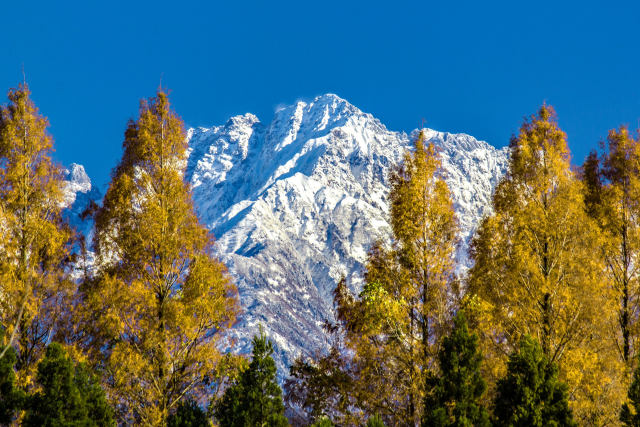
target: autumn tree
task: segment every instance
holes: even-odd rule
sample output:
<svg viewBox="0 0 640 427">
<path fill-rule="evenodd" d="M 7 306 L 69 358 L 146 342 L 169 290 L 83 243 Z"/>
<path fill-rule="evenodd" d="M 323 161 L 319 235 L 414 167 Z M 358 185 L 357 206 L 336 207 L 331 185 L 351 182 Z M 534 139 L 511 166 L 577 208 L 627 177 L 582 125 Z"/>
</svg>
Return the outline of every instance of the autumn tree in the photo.
<svg viewBox="0 0 640 427">
<path fill-rule="evenodd" d="M 6 332 L 0 350 L 0 357 L 6 355 L 9 347 L 15 347 L 17 357 L 16 366 L 19 385 L 30 386 L 36 364 L 51 336 L 58 332 L 56 328 L 58 317 L 65 312 L 69 295 L 73 292 L 74 286 L 69 278 L 71 233 L 61 217 L 61 211 L 64 206 L 64 185 L 62 169 L 52 162 L 53 140 L 47 130 L 49 122 L 39 112 L 30 97 L 30 91 L 25 83 L 8 92 L 9 103 L 0 109 L 0 231 L 3 235 L 0 250 L 0 321 Z"/>
<path fill-rule="evenodd" d="M 285 400 L 288 406 L 301 410 L 304 414 L 307 421 L 314 421 L 319 424 L 323 419 L 329 420 L 334 419 L 342 421 L 346 420 L 361 419 L 352 413 L 356 407 L 357 400 L 355 395 L 354 373 L 350 371 L 350 357 L 341 351 L 345 347 L 332 346 L 327 354 L 322 355 L 318 354 L 313 357 L 300 357 L 296 359 L 290 368 L 289 377 L 285 379 Z"/>
<path fill-rule="evenodd" d="M 595 152 L 588 157 L 583 166 L 583 180 L 585 184 L 585 200 L 588 212 L 602 227 L 606 240 L 603 252 L 609 278 L 614 288 L 618 302 L 618 333 L 614 334 L 621 358 L 627 366 L 631 366 L 636 354 L 637 341 L 639 336 L 638 318 L 640 311 L 640 142 L 631 135 L 625 126 L 609 131 L 606 147 L 600 160 Z"/>
<path fill-rule="evenodd" d="M 507 375 L 498 382 L 494 411 L 494 426 L 522 426 L 533 427 L 556 426 L 576 426 L 573 416 L 568 404 L 568 391 L 567 385 L 559 381 L 557 368 L 543 352 L 538 342 L 528 336 L 524 336 L 521 340 L 517 349 L 509 356 Z"/>
<path fill-rule="evenodd" d="M 272 357 L 273 351 L 273 345 L 261 329 L 260 334 L 253 337 L 252 359 L 247 369 L 241 374 L 236 382 L 227 389 L 223 397 L 218 403 L 214 414 L 222 427 L 236 427 L 253 426 L 268 427 L 288 426 L 288 422 L 284 415 L 284 408 L 281 390 L 276 380 L 276 366 Z"/>
<path fill-rule="evenodd" d="M 333 350 L 328 356 L 294 365 L 293 373 L 300 375 L 300 380 L 315 387 L 303 404 L 313 404 L 316 409 L 314 416 L 328 415 L 338 424 L 364 424 L 368 417 L 377 414 L 388 424 L 418 424 L 422 415 L 426 374 L 433 369 L 440 339 L 447 331 L 453 310 L 452 299 L 457 289 L 454 263 L 458 228 L 448 187 L 439 174 L 440 162 L 435 145 L 426 143 L 424 133 L 420 133 L 413 149 L 406 153 L 403 160 L 390 174 L 390 209 L 393 238 L 391 244 L 375 243 L 369 252 L 363 290 L 356 298 L 342 281 L 335 291 L 336 318 L 342 331 L 349 360 L 340 361 L 341 353 Z M 323 401 L 316 400 L 317 395 L 329 397 Z"/>
<path fill-rule="evenodd" d="M 189 187 L 184 180 L 187 146 L 183 122 L 172 110 L 166 93 L 160 89 L 156 96 L 141 102 L 138 119 L 130 122 L 125 132 L 123 158 L 115 169 L 101 208 L 96 213 L 94 248 L 96 255 L 96 271 L 94 277 L 83 285 L 85 319 L 92 332 L 83 343 L 90 353 L 101 360 L 110 394 L 117 407 L 122 422 L 165 426 L 168 417 L 186 397 L 202 402 L 219 378 L 218 364 L 224 359 L 218 348 L 220 334 L 233 323 L 237 310 L 236 288 L 230 280 L 224 265 L 212 256 L 213 238 L 196 217 Z"/>
<path fill-rule="evenodd" d="M 351 301 L 344 297 L 338 309 L 340 317 L 346 318 L 349 344 L 355 351 L 355 361 L 360 366 L 359 379 L 361 384 L 377 388 L 376 392 L 369 394 L 371 401 L 367 412 L 396 420 L 395 422 L 418 423 L 421 417 L 426 373 L 432 369 L 439 340 L 446 332 L 452 313 L 451 300 L 455 281 L 454 264 L 458 227 L 448 187 L 439 175 L 440 161 L 434 143 L 425 143 L 425 136 L 422 131 L 415 141 L 414 150 L 406 153 L 403 160 L 390 174 L 390 209 L 393 238 L 391 247 L 378 243 L 371 249 L 366 266 L 365 284 L 358 300 Z"/>
<path fill-rule="evenodd" d="M 515 349 L 523 336 L 529 335 L 539 341 L 544 355 L 559 366 L 560 376 L 570 386 L 571 404 L 577 417 L 583 422 L 596 424 L 609 422 L 618 417 L 612 409 L 620 401 L 622 392 L 620 371 L 609 337 L 615 310 L 609 284 L 603 277 L 605 267 L 601 259 L 602 237 L 597 225 L 586 213 L 582 185 L 571 168 L 565 133 L 558 126 L 553 109 L 545 105 L 523 124 L 517 137 L 512 138 L 508 172 L 496 188 L 493 198 L 493 214 L 483 220 L 472 243 L 472 256 L 475 263 L 469 273 L 467 303 L 480 313 L 474 318 L 484 339 L 483 353 L 492 360 L 487 365 L 494 369 L 487 374 L 494 380 L 503 372 L 506 355 Z"/>
<path fill-rule="evenodd" d="M 425 406 L 422 425 L 426 427 L 433 426 L 489 426 L 489 415 L 481 400 L 487 386 L 481 375 L 480 367 L 482 362 L 482 356 L 478 351 L 478 339 L 476 335 L 469 332 L 467 322 L 463 312 L 459 312 L 454 319 L 454 326 L 450 335 L 443 338 L 442 345 L 438 355 L 438 374 L 432 374 L 427 377 L 427 392 L 424 405 Z"/>
</svg>

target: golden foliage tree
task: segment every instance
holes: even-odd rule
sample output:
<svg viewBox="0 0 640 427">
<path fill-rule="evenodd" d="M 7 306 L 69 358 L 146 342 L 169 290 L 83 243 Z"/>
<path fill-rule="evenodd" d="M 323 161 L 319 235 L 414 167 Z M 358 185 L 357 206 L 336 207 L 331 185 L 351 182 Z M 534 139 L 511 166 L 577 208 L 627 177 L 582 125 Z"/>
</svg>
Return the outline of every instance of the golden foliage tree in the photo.
<svg viewBox="0 0 640 427">
<path fill-rule="evenodd" d="M 0 354 L 4 355 L 9 345 L 17 349 L 17 368 L 19 384 L 29 387 L 35 370 L 35 366 L 49 340 L 56 331 L 57 321 L 65 310 L 67 299 L 74 288 L 73 283 L 69 280 L 71 231 L 61 218 L 61 210 L 64 205 L 64 182 L 61 168 L 52 162 L 53 140 L 47 131 L 48 121 L 39 112 L 30 97 L 30 91 L 25 83 L 8 92 L 9 103 L 0 109 L 0 232 L 2 236 L 0 247 L 0 316 L 5 333 Z"/>
<path fill-rule="evenodd" d="M 618 301 L 618 333 L 613 334 L 622 360 L 631 368 L 637 352 L 638 340 L 640 333 L 638 318 L 640 312 L 640 142 L 631 135 L 625 126 L 609 131 L 605 152 L 600 160 L 595 152 L 588 157 L 583 167 L 583 178 L 588 212 L 599 222 L 606 237 L 604 256 L 610 280 L 613 285 Z"/>
<path fill-rule="evenodd" d="M 183 179 L 186 162 L 187 141 L 182 121 L 170 108 L 167 94 L 160 89 L 155 97 L 141 102 L 138 121 L 130 122 L 125 133 L 123 158 L 113 174 L 103 205 L 97 212 L 94 244 L 97 266 L 95 277 L 84 286 L 87 316 L 95 325 L 90 344 L 95 354 L 101 353 L 110 393 L 123 421 L 152 425 L 165 425 L 169 415 L 185 397 L 202 401 L 216 381 L 223 358 L 218 349 L 220 333 L 231 325 L 238 311 L 236 289 L 229 278 L 224 265 L 212 256 L 212 237 L 196 217 L 189 188 Z"/>
<path fill-rule="evenodd" d="M 425 390 L 425 373 L 434 368 L 436 348 L 451 320 L 453 287 L 455 281 L 454 258 L 457 241 L 457 223 L 447 184 L 437 175 L 440 163 L 434 144 L 425 145 L 425 137 L 422 132 L 415 142 L 415 151 L 406 153 L 402 163 L 392 171 L 390 178 L 391 223 L 394 237 L 391 247 L 377 243 L 369 253 L 364 288 L 359 299 L 351 297 L 344 289 L 336 294 L 339 319 L 344 322 L 347 333 L 347 345 L 354 350 L 354 363 L 357 367 L 357 378 L 356 392 L 365 412 L 371 415 L 378 413 L 389 422 L 415 424 L 420 420 Z"/>
<path fill-rule="evenodd" d="M 472 244 L 472 254 L 475 264 L 469 274 L 467 301 L 476 311 L 478 327 L 483 333 L 487 347 L 483 353 L 494 360 L 486 365 L 494 368 L 490 374 L 494 379 L 503 372 L 506 356 L 524 335 L 530 335 L 538 340 L 546 357 L 559 366 L 561 379 L 569 385 L 572 408 L 580 422 L 595 425 L 615 421 L 624 386 L 620 383 L 620 369 L 609 338 L 615 307 L 609 283 L 603 279 L 604 267 L 601 257 L 602 238 L 596 223 L 589 218 L 585 211 L 582 185 L 571 169 L 569 152 L 564 132 L 558 127 L 553 109 L 545 105 L 521 127 L 519 134 L 511 141 L 511 155 L 508 173 L 496 188 L 493 199 L 494 214 L 484 219 Z"/>
</svg>

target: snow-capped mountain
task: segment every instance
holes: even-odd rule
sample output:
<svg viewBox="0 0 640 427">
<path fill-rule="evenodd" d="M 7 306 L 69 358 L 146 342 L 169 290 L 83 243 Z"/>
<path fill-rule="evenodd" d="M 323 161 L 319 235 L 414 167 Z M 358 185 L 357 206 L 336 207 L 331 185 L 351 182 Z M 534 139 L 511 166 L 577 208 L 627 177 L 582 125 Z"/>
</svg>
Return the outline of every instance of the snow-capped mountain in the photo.
<svg viewBox="0 0 640 427">
<path fill-rule="evenodd" d="M 390 131 L 378 120 L 335 95 L 329 94 L 277 110 L 271 123 L 263 123 L 252 114 L 233 117 L 223 126 L 189 129 L 190 152 L 186 178 L 192 183 L 194 200 L 201 219 L 213 232 L 217 240 L 217 251 L 235 279 L 244 311 L 232 334 L 245 352 L 250 351 L 250 340 L 261 322 L 277 347 L 277 359 L 280 376 L 288 374 L 288 366 L 298 354 L 325 348 L 327 344 L 322 327 L 324 320 L 332 318 L 332 290 L 343 275 L 358 292 L 367 251 L 376 239 L 389 240 L 388 199 L 388 168 L 400 161 L 404 151 L 411 148 L 416 132 L 407 133 Z M 495 148 L 468 135 L 446 133 L 425 129 L 427 138 L 441 149 L 442 173 L 451 190 L 461 227 L 462 244 L 457 255 L 460 272 L 468 266 L 467 250 L 469 240 L 482 216 L 488 212 L 493 188 L 506 170 L 508 150 Z"/>
<path fill-rule="evenodd" d="M 65 179 L 65 183 L 64 204 L 66 208 L 63 212 L 69 223 L 85 236 L 89 243 L 91 240 L 93 222 L 90 216 L 83 216 L 84 211 L 89 207 L 91 203 L 98 203 L 102 197 L 98 189 L 93 187 L 90 179 L 82 165 L 72 163 L 69 169 L 64 169 Z"/>
</svg>

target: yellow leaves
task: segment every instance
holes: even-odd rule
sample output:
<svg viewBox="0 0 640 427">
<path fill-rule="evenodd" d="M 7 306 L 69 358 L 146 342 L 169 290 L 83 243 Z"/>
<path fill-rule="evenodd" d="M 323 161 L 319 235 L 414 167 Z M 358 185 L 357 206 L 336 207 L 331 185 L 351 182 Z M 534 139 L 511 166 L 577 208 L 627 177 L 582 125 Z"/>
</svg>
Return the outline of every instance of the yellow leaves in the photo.
<svg viewBox="0 0 640 427">
<path fill-rule="evenodd" d="M 188 188 L 183 180 L 186 150 L 186 139 L 182 122 L 170 108 L 166 95 L 160 91 L 156 97 L 141 103 L 139 120 L 129 124 L 125 137 L 123 158 L 116 170 L 102 207 L 97 214 L 95 242 L 100 267 L 94 285 L 87 287 L 87 300 L 94 309 L 101 313 L 100 327 L 102 339 L 92 344 L 103 353 L 113 387 L 112 393 L 127 413 L 125 421 L 141 419 L 148 424 L 162 424 L 172 407 L 187 395 L 198 400 L 221 375 L 216 366 L 223 361 L 216 345 L 221 332 L 232 324 L 238 311 L 235 286 L 231 282 L 222 263 L 211 256 L 212 239 L 196 217 Z"/>
<path fill-rule="evenodd" d="M 12 330 L 17 330 L 18 364 L 23 372 L 19 372 L 19 377 L 28 384 L 33 366 L 49 337 L 56 332 L 56 322 L 67 309 L 74 286 L 68 276 L 69 253 L 72 234 L 59 215 L 64 202 L 62 173 L 60 168 L 52 162 L 50 155 L 53 141 L 47 131 L 48 121 L 42 117 L 29 97 L 30 93 L 26 85 L 9 91 L 9 103 L 0 110 L 0 219 L 0 232 L 2 236 L 0 247 L 0 293 L 3 297 L 0 313 L 0 323 Z"/>
<path fill-rule="evenodd" d="M 195 320 L 205 318 L 209 320 L 208 328 L 224 328 L 229 327 L 239 311 L 235 294 L 236 290 L 229 277 L 225 267 L 221 262 L 211 259 L 209 255 L 201 254 L 196 256 L 192 264 L 187 278 L 183 285 L 181 303 L 184 308 L 186 316 Z"/>
<path fill-rule="evenodd" d="M 447 185 L 436 175 L 440 164 L 434 144 L 425 145 L 423 133 L 415 142 L 415 151 L 406 153 L 402 164 L 392 170 L 390 179 L 391 222 L 394 238 L 390 246 L 378 242 L 370 249 L 366 267 L 365 286 L 358 300 L 350 296 L 341 282 L 336 292 L 339 320 L 346 322 L 347 344 L 354 352 L 354 366 L 357 366 L 358 380 L 355 389 L 355 399 L 373 413 L 386 409 L 388 415 L 404 423 L 419 420 L 424 394 L 424 375 L 433 365 L 434 348 L 447 327 L 452 310 L 455 277 L 453 264 L 457 240 L 457 225 Z"/>
<path fill-rule="evenodd" d="M 124 386 L 128 388 L 136 384 L 142 383 L 140 387 L 146 387 L 151 385 L 143 379 L 145 378 L 152 369 L 142 354 L 126 342 L 118 342 L 112 351 L 110 359 L 111 365 L 119 368 L 113 370 L 114 384 L 116 388 L 120 388 Z"/>
<path fill-rule="evenodd" d="M 378 333 L 397 334 L 404 330 L 406 326 L 408 308 L 408 304 L 402 297 L 397 298 L 387 292 L 382 284 L 374 282 L 367 282 L 361 295 L 363 301 L 366 308 L 365 313 L 366 319 L 364 324 L 368 326 L 370 333 Z"/>
<path fill-rule="evenodd" d="M 602 417 L 606 399 L 617 399 L 618 386 L 605 387 L 605 368 L 616 364 L 615 358 L 611 359 L 611 341 L 600 333 L 609 329 L 616 314 L 609 282 L 603 279 L 605 267 L 601 257 L 602 238 L 597 225 L 585 212 L 582 185 L 571 171 L 565 134 L 558 128 L 552 109 L 544 106 L 537 115 L 523 125 L 519 134 L 511 143 L 512 157 L 507 175 L 497 187 L 494 197 L 494 214 L 484 220 L 473 240 L 472 253 L 475 263 L 469 274 L 468 289 L 474 303 L 480 306 L 478 324 L 487 349 L 487 357 L 494 357 L 501 362 L 523 334 L 530 334 L 540 341 L 547 355 L 559 365 L 561 375 L 573 390 L 571 406 L 584 417 Z M 611 382 L 619 382 L 618 374 L 612 373 Z M 599 392 L 595 387 L 599 382 L 604 386 Z"/>
<path fill-rule="evenodd" d="M 591 350 L 583 348 L 570 350 L 565 357 L 566 362 L 560 372 L 561 379 L 570 385 L 571 406 L 577 419 L 581 425 L 609 425 L 617 423 L 621 405 L 625 398 L 629 384 L 626 368 L 617 358 L 613 349 L 610 347 Z"/>
</svg>

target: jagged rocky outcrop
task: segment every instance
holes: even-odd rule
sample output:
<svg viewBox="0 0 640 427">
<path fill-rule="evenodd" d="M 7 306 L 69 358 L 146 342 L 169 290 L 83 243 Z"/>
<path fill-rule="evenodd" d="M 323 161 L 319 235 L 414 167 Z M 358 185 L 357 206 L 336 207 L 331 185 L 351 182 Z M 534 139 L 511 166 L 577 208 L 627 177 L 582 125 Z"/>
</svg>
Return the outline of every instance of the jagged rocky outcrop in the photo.
<svg viewBox="0 0 640 427">
<path fill-rule="evenodd" d="M 360 288 L 362 271 L 368 249 L 376 239 L 388 240 L 390 236 L 387 201 L 389 168 L 398 162 L 416 134 L 390 131 L 380 121 L 337 96 L 329 94 L 277 110 L 271 123 L 265 124 L 252 114 L 233 117 L 223 126 L 189 129 L 190 152 L 186 177 L 193 185 L 193 196 L 201 219 L 213 232 L 217 240 L 216 249 L 237 283 L 244 312 L 231 334 L 248 353 L 251 337 L 261 322 L 277 347 L 280 375 L 286 374 L 289 364 L 298 354 L 324 348 L 327 344 L 322 327 L 324 320 L 332 318 L 332 291 L 340 278 L 345 276 L 354 290 Z M 465 134 L 452 134 L 425 129 L 427 138 L 440 148 L 443 167 L 441 173 L 451 189 L 461 228 L 461 244 L 457 257 L 460 273 L 469 265 L 467 254 L 468 242 L 479 221 L 488 211 L 493 188 L 506 170 L 507 149 L 499 149 Z"/>
</svg>

